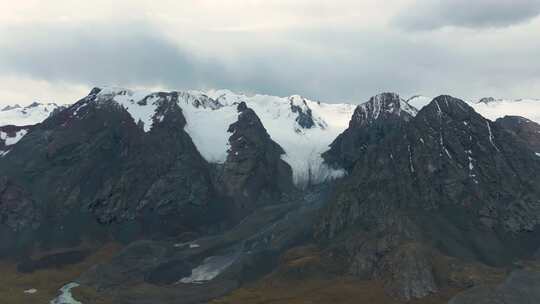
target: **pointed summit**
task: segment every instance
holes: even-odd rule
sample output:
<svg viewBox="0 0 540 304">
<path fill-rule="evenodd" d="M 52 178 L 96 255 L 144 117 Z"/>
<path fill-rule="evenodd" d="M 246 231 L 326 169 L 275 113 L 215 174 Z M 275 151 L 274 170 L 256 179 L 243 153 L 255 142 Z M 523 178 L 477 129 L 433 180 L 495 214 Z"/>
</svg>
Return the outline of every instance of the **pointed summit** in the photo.
<svg viewBox="0 0 540 304">
<path fill-rule="evenodd" d="M 406 103 L 398 94 L 392 93 L 384 93 L 371 97 L 369 101 L 357 107 L 351 119 L 348 129 L 338 136 L 330 146 L 330 149 L 322 155 L 326 162 L 332 166 L 344 168 L 350 171 L 357 159 L 361 157 L 369 145 L 378 143 L 389 133 L 395 129 L 398 129 L 407 122 L 411 120 L 417 113 L 416 109 Z"/>
<path fill-rule="evenodd" d="M 232 200 L 233 204 L 229 209 L 233 218 L 239 219 L 253 211 L 258 206 L 276 203 L 282 194 L 293 189 L 292 174 L 291 167 L 280 158 L 285 152 L 280 145 L 273 141 L 257 115 L 245 102 L 240 102 L 237 107 L 239 113 L 237 121 L 229 126 L 228 132 L 232 134 L 229 139 L 230 147 L 219 184 L 226 196 Z"/>
<path fill-rule="evenodd" d="M 368 125 L 374 123 L 375 121 L 398 117 L 402 117 L 403 119 L 407 120 L 416 115 L 417 111 L 413 107 L 409 105 L 396 93 L 382 93 L 375 96 L 371 97 L 369 101 L 358 106 L 355 111 L 350 124 L 361 125 Z"/>
</svg>

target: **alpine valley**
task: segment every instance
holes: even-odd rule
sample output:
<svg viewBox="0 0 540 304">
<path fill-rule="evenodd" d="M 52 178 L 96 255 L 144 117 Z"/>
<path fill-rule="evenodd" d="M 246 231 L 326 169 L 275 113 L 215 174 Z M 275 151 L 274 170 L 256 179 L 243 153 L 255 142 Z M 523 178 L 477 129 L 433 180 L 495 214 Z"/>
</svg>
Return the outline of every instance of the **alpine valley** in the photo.
<svg viewBox="0 0 540 304">
<path fill-rule="evenodd" d="M 0 303 L 102 304 L 289 303 L 446 303 L 456 304 L 501 303 L 540 303 L 540 101 L 484 99 L 469 103 L 451 96 L 403 98 L 394 93 L 381 93 L 358 105 L 323 103 L 295 95 L 287 97 L 238 94 L 227 90 L 154 92 L 105 87 L 92 89 L 87 96 L 70 105 L 40 104 L 7 106 L 0 111 Z"/>
</svg>

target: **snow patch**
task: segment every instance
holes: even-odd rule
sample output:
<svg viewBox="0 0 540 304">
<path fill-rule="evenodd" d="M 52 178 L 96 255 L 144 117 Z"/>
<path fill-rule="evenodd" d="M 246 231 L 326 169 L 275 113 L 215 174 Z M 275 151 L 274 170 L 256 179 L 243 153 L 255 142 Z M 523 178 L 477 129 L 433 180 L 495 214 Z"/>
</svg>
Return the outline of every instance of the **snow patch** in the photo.
<svg viewBox="0 0 540 304">
<path fill-rule="evenodd" d="M 200 284 L 212 280 L 233 264 L 237 257 L 237 253 L 232 255 L 222 256 L 212 256 L 205 259 L 202 264 L 197 267 L 193 269 L 191 275 L 188 277 L 183 278 L 177 283 L 192 284 Z"/>
<path fill-rule="evenodd" d="M 151 130 L 153 120 L 157 107 L 157 102 L 160 98 L 156 94 L 152 94 L 148 92 L 140 91 L 135 91 L 111 87 L 105 87 L 97 95 L 98 100 L 107 100 L 111 98 L 116 102 L 127 110 L 136 123 L 142 122 L 144 131 L 147 132 Z"/>
<path fill-rule="evenodd" d="M 38 290 L 34 288 L 29 289 L 25 290 L 22 292 L 25 294 L 34 294 L 38 292 Z"/>
<path fill-rule="evenodd" d="M 486 123 L 488 131 L 489 136 L 489 140 L 491 144 L 496 150 L 500 152 L 499 148 L 495 145 L 494 140 L 494 139 L 490 125 L 489 121 L 486 121 Z"/>
<path fill-rule="evenodd" d="M 23 138 L 28 132 L 28 130 L 23 129 L 18 131 L 17 131 L 13 137 L 9 137 L 7 133 L 0 131 L 0 140 L 4 141 L 6 146 L 11 146 L 15 144 Z"/>
</svg>

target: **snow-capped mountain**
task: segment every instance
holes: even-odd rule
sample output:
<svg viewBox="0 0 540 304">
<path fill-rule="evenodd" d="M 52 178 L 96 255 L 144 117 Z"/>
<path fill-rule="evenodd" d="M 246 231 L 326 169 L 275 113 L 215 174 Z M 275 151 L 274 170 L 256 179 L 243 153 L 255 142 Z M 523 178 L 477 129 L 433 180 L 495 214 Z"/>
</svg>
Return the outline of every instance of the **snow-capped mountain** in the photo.
<svg viewBox="0 0 540 304">
<path fill-rule="evenodd" d="M 540 100 L 536 99 L 519 99 L 515 100 L 505 99 L 496 99 L 492 97 L 487 97 L 475 102 L 469 101 L 466 102 L 475 109 L 478 113 L 487 118 L 494 121 L 499 118 L 510 115 L 511 116 L 521 116 L 536 122 L 540 124 Z M 430 103 L 433 98 L 420 95 L 416 95 L 407 100 L 407 103 L 419 110 Z"/>
<path fill-rule="evenodd" d="M 177 92 L 179 104 L 187 121 L 185 129 L 192 139 L 202 156 L 210 163 L 222 163 L 226 160 L 229 147 L 228 140 L 231 135 L 226 129 L 238 119 L 237 105 L 242 102 L 255 111 L 271 137 L 275 141 L 284 149 L 283 159 L 292 167 L 294 180 L 297 185 L 303 185 L 307 183 L 315 183 L 345 174 L 342 170 L 331 169 L 324 165 L 321 155 L 338 135 L 346 129 L 356 106 L 351 104 L 331 104 L 313 101 L 297 95 L 286 97 L 238 94 L 227 90 L 213 90 L 208 92 L 196 91 Z M 147 133 L 151 130 L 154 119 L 162 119 L 156 116 L 158 93 L 135 91 L 119 88 L 105 87 L 98 93 L 98 100 L 113 100 L 128 110 L 134 121 L 140 123 Z M 82 104 L 74 111 L 74 115 L 86 105 Z"/>
<path fill-rule="evenodd" d="M 20 126 L 33 125 L 41 122 L 47 118 L 53 111 L 59 107 L 59 105 L 52 103 L 39 103 L 35 102 L 27 106 L 23 107 L 19 105 L 11 105 L 6 106 L 0 110 L 0 126 L 13 125 Z"/>
<path fill-rule="evenodd" d="M 505 99 L 483 98 L 478 102 L 471 104 L 475 110 L 487 118 L 494 120 L 508 115 L 517 116 L 521 116 L 536 122 L 540 124 L 540 100 L 536 99 L 521 99 L 513 100 Z"/>
</svg>

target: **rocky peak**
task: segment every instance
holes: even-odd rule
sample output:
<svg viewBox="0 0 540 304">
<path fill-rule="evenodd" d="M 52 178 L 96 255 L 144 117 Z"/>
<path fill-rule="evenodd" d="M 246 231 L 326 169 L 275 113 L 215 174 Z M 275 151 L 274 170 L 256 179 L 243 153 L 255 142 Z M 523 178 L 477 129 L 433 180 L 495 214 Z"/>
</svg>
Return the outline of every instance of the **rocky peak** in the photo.
<svg viewBox="0 0 540 304">
<path fill-rule="evenodd" d="M 186 92 L 178 92 L 179 100 L 183 100 L 186 104 L 190 104 L 196 108 L 202 108 L 206 109 L 207 108 L 212 110 L 216 110 L 224 106 L 219 101 L 212 98 L 204 94 L 194 94 Z"/>
<path fill-rule="evenodd" d="M 395 93 L 383 93 L 373 97 L 367 102 L 358 106 L 355 111 L 350 121 L 348 129 L 338 136 L 330 146 L 330 150 L 326 152 L 322 155 L 326 162 L 332 166 L 344 168 L 350 171 L 356 162 L 370 145 L 375 144 L 384 138 L 390 132 L 410 121 L 417 113 L 416 109 L 409 105 Z"/>
<path fill-rule="evenodd" d="M 473 114 L 478 117 L 482 117 L 475 112 L 476 111 L 463 100 L 446 95 L 441 95 L 432 100 L 431 102 L 420 111 L 418 115 L 434 117 L 441 117 L 445 116 L 454 119 L 462 119 Z"/>
<path fill-rule="evenodd" d="M 355 111 L 351 120 L 351 124 L 358 126 L 366 126 L 380 120 L 394 119 L 401 116 L 404 120 L 408 120 L 415 115 L 417 111 L 409 105 L 396 93 L 381 93 L 381 94 L 371 97 L 369 101 L 358 106 Z"/>
<path fill-rule="evenodd" d="M 0 111 L 2 112 L 20 108 L 22 107 L 18 104 L 14 104 L 16 105 L 8 105 L 1 109 Z"/>
<path fill-rule="evenodd" d="M 292 171 L 289 165 L 280 158 L 285 152 L 279 145 L 271 139 L 256 113 L 243 102 L 240 102 L 237 107 L 239 113 L 237 121 L 229 126 L 228 132 L 232 133 L 229 139 L 230 147 L 226 161 L 223 167 L 223 172 L 218 183 L 225 195 L 233 200 L 233 205 L 230 209 L 234 218 L 241 218 L 253 211 L 257 206 L 276 203 L 282 195 L 289 192 L 294 188 L 292 180 Z"/>
<path fill-rule="evenodd" d="M 496 102 L 496 99 L 493 97 L 483 97 L 485 98 L 481 98 L 478 102 L 479 103 L 489 104 L 490 103 Z"/>
</svg>

